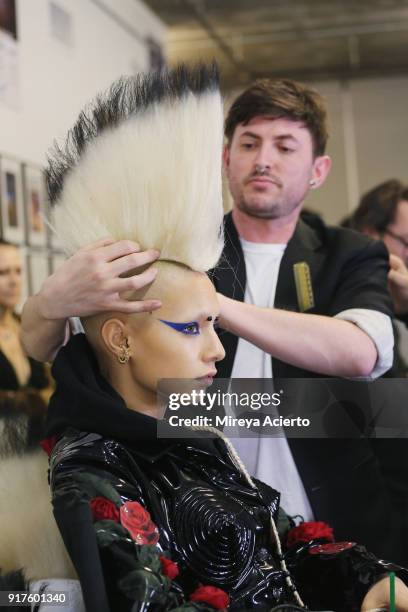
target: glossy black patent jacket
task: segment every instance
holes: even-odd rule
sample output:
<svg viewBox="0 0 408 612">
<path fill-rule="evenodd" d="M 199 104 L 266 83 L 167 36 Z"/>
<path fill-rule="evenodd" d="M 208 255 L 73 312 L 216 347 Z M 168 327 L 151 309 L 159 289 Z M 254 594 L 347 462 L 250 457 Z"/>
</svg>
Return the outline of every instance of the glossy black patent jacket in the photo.
<svg viewBox="0 0 408 612">
<path fill-rule="evenodd" d="M 228 610 L 235 612 L 251 610 L 266 612 L 280 603 L 293 602 L 293 596 L 286 584 L 270 531 L 270 516 L 277 518 L 279 494 L 268 486 L 256 481 L 257 489 L 252 488 L 232 460 L 223 440 L 208 437 L 185 440 L 157 439 L 156 420 L 126 408 L 123 401 L 101 376 L 85 338 L 75 338 L 60 352 L 53 366 L 58 388 L 50 403 L 48 432 L 60 438 L 51 455 L 50 477 L 55 517 L 80 579 L 88 612 L 167 612 L 189 601 L 189 596 L 200 584 L 218 587 L 227 592 L 232 600 Z M 311 554 L 315 541 L 287 553 L 288 565 L 303 597 L 312 610 L 358 611 L 366 591 L 388 568 L 367 553 L 363 547 L 354 546 L 327 554 Z M 136 501 L 148 511 L 160 534 L 157 547 L 178 563 L 180 574 L 170 585 L 165 598 L 161 596 L 165 581 L 151 564 L 144 576 L 155 576 L 141 592 L 140 580 L 135 584 L 146 547 L 137 545 L 127 530 L 112 521 L 94 522 L 90 501 L 97 497 L 112 499 L 118 506 Z M 213 610 L 208 606 L 197 609 Z"/>
<path fill-rule="evenodd" d="M 80 542 L 72 542 L 65 537 L 72 515 L 82 510 L 81 517 L 92 531 L 92 518 L 86 511 L 90 498 L 104 493 L 103 489 L 87 491 L 76 474 L 87 472 L 113 485 L 123 500 L 136 500 L 149 511 L 160 532 L 159 546 L 179 563 L 181 582 L 186 596 L 201 584 L 217 586 L 228 592 L 234 601 L 231 610 L 269 610 L 273 604 L 289 600 L 284 584 L 284 576 L 272 552 L 269 533 L 269 515 L 276 515 L 279 504 L 279 494 L 267 487 L 260 484 L 263 494 L 250 488 L 225 451 L 221 453 L 219 448 L 224 446 L 222 441 L 200 440 L 185 443 L 181 441 L 163 441 L 162 450 L 149 451 L 150 444 L 123 445 L 95 434 L 72 433 L 72 437 L 64 437 L 56 447 L 51 462 L 51 483 L 56 516 L 67 544 L 73 557 L 87 552 L 80 550 Z M 127 557 L 125 570 L 132 567 L 132 547 L 123 542 L 116 564 L 114 557 L 105 555 L 104 560 L 109 565 L 110 583 L 113 573 L 118 581 L 123 575 L 123 556 Z M 111 610 L 131 610 L 114 589 L 108 594 Z"/>
<path fill-rule="evenodd" d="M 269 529 L 269 514 L 276 516 L 280 496 L 269 487 L 258 482 L 258 491 L 251 489 L 231 461 L 221 441 L 164 442 L 162 451 L 149 452 L 148 443 L 135 448 L 100 436 L 72 431 L 57 444 L 51 459 L 51 482 L 56 519 L 80 577 L 88 610 L 143 611 L 172 609 L 153 602 L 136 606 L 117 585 L 134 568 L 135 546 L 128 537 L 108 550 L 98 548 L 89 504 L 91 497 L 104 495 L 104 483 L 114 486 L 123 501 L 135 500 L 149 511 L 160 532 L 159 548 L 169 552 L 172 559 L 178 562 L 181 574 L 176 581 L 186 598 L 200 584 L 217 586 L 228 592 L 231 598 L 230 611 L 256 610 L 265 611 L 280 603 L 293 601 L 276 557 Z M 306 545 L 289 555 L 290 565 L 311 604 L 335 610 L 357 610 L 368 587 L 385 569 L 360 546 L 329 556 L 310 555 Z M 90 489 L 86 484 L 85 473 L 97 478 Z"/>
</svg>

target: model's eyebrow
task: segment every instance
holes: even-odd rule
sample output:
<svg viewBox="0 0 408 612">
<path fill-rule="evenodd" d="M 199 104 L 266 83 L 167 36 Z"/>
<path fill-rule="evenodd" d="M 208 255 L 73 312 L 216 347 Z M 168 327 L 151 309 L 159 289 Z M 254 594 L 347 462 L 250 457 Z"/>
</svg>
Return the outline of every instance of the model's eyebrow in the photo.
<svg viewBox="0 0 408 612">
<path fill-rule="evenodd" d="M 202 311 L 196 314 L 196 321 L 213 321 L 218 320 L 218 314 L 216 315 L 209 314 L 209 313 L 207 310 L 206 312 Z"/>
</svg>

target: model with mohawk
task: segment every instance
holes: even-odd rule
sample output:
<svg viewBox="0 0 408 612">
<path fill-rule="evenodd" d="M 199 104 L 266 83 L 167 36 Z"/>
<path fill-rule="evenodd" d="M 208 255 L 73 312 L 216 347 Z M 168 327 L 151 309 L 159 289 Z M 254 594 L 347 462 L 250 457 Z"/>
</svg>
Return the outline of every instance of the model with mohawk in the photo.
<svg viewBox="0 0 408 612">
<path fill-rule="evenodd" d="M 78 334 L 58 353 L 53 369 L 57 387 L 49 407 L 48 430 L 56 443 L 51 454 L 50 475 L 55 517 L 80 580 L 87 612 L 146 612 L 231 610 L 268 612 L 275 605 L 294 610 L 304 606 L 286 566 L 288 562 L 311 602 L 324 606 L 331 601 L 337 610 L 357 610 L 370 587 L 384 571 L 384 566 L 362 548 L 351 544 L 331 551 L 331 556 L 308 553 L 317 541 L 295 545 L 284 556 L 275 524 L 279 509 L 279 494 L 265 484 L 252 480 L 229 443 L 220 438 L 158 439 L 157 420 L 161 415 L 156 392 L 159 379 L 189 378 L 200 389 L 210 385 L 224 351 L 214 328 L 219 310 L 217 295 L 205 272 L 216 264 L 222 249 L 221 153 L 222 107 L 214 68 L 182 69 L 120 81 L 83 113 L 69 135 L 66 146 L 55 151 L 48 169 L 48 188 L 54 208 L 54 226 L 69 255 L 103 236 L 137 241 L 144 249 L 161 249 L 156 280 L 141 290 L 133 277 L 121 278 L 118 290 L 129 299 L 161 299 L 160 310 L 127 315 L 116 311 L 83 318 L 86 335 Z M 119 259 L 113 261 L 117 275 L 129 269 Z M 325 579 L 317 591 L 311 587 L 324 568 Z"/>
</svg>

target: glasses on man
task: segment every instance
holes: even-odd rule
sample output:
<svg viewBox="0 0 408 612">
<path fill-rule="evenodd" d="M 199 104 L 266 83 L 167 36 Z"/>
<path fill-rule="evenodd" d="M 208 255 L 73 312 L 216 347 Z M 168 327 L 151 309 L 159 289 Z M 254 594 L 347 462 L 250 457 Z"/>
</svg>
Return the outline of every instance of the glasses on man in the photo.
<svg viewBox="0 0 408 612">
<path fill-rule="evenodd" d="M 408 249 L 408 240 L 401 236 L 396 234 L 388 229 L 384 231 L 384 234 L 391 236 L 393 238 L 406 249 Z"/>
</svg>

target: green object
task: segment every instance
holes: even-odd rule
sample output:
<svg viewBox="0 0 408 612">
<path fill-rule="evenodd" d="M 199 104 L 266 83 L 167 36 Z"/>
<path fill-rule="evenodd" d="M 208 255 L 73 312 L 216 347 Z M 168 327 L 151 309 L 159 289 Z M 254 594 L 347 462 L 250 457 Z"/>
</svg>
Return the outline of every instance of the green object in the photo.
<svg viewBox="0 0 408 612">
<path fill-rule="evenodd" d="M 395 575 L 394 571 L 389 573 L 390 593 L 390 606 L 389 608 L 390 612 L 396 612 L 395 599 Z"/>
</svg>

